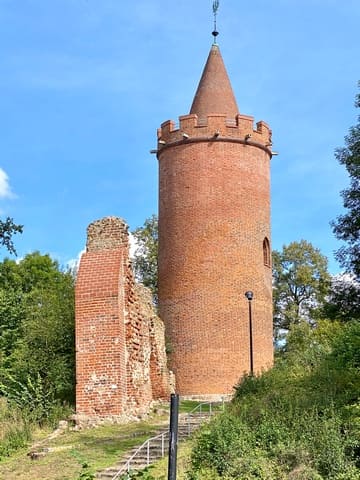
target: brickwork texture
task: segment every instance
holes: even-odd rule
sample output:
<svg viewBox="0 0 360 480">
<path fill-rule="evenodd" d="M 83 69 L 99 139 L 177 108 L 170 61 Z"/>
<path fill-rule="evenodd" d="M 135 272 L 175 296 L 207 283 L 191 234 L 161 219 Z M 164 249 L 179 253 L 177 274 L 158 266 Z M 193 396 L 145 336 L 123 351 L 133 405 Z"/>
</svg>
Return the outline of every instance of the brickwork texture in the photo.
<svg viewBox="0 0 360 480">
<path fill-rule="evenodd" d="M 270 183 L 271 131 L 265 122 L 258 122 L 255 127 L 253 117 L 238 114 L 237 106 L 218 46 L 213 45 L 189 115 L 180 117 L 178 127 L 171 121 L 164 122 L 158 132 L 159 193 L 159 313 L 164 322 L 171 347 L 170 366 L 175 374 L 178 393 L 185 396 L 208 397 L 232 393 L 235 385 L 250 368 L 250 343 L 248 302 L 244 295 L 247 290 L 253 291 L 252 309 L 253 329 L 253 360 L 255 373 L 270 367 L 273 361 L 272 326 L 272 292 L 271 263 L 269 259 L 270 231 Z"/>
<path fill-rule="evenodd" d="M 76 284 L 76 414 L 92 417 L 115 417 L 146 413 L 154 399 L 167 399 L 170 393 L 169 373 L 167 368 L 164 335 L 164 326 L 155 313 L 149 290 L 135 282 L 129 257 L 128 227 L 120 218 L 108 217 L 93 223 L 88 227 L 87 248 L 81 259 Z"/>
</svg>

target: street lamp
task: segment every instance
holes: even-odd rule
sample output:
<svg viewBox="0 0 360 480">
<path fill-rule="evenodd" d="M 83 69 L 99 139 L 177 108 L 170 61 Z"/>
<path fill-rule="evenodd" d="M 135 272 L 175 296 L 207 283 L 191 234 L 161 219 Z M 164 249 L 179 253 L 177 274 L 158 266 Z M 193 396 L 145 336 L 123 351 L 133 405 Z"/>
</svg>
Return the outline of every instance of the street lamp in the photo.
<svg viewBox="0 0 360 480">
<path fill-rule="evenodd" d="M 252 310 L 251 303 L 253 299 L 253 293 L 252 291 L 248 291 L 246 292 L 245 293 L 245 297 L 246 297 L 248 301 L 249 311 L 249 327 L 250 347 L 250 374 L 252 377 L 254 372 L 253 363 L 253 345 L 252 324 Z"/>
</svg>

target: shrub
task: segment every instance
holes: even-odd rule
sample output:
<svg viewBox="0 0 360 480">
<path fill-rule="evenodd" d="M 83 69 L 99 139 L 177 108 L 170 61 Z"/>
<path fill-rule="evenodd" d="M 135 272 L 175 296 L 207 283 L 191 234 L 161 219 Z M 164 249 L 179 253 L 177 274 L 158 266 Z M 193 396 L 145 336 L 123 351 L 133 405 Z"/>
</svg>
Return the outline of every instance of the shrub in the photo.
<svg viewBox="0 0 360 480">
<path fill-rule="evenodd" d="M 212 472 L 223 479 L 304 480 L 354 480 L 360 478 L 360 404 L 358 398 L 360 387 L 360 323 L 350 322 L 344 325 L 323 321 L 314 329 L 302 324 L 295 326 L 289 334 L 287 346 L 273 369 L 260 376 L 246 376 L 237 386 L 234 400 L 228 409 L 200 432 L 193 451 L 189 479 L 206 479 L 202 472 Z"/>
</svg>

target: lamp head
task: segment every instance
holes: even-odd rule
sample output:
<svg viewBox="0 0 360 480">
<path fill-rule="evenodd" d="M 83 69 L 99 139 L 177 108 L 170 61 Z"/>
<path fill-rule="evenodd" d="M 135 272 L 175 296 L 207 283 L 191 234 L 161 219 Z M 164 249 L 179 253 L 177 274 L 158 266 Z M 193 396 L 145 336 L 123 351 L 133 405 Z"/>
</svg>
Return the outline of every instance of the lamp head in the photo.
<svg viewBox="0 0 360 480">
<path fill-rule="evenodd" d="M 253 293 L 252 291 L 248 291 L 246 293 L 245 291 L 245 296 L 250 302 L 253 298 Z"/>
</svg>

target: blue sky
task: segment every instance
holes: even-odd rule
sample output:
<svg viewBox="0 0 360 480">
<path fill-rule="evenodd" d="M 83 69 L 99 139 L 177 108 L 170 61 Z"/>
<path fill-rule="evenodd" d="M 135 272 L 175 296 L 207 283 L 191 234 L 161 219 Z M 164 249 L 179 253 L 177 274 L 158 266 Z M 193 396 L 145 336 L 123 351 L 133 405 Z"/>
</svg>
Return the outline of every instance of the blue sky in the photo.
<svg viewBox="0 0 360 480">
<path fill-rule="evenodd" d="M 124 218 L 133 230 L 157 210 L 157 159 L 148 152 L 156 146 L 156 130 L 162 122 L 188 113 L 212 40 L 212 0 L 146 0 L 0 0 L 0 217 L 12 216 L 17 223 L 24 224 L 24 234 L 14 237 L 19 257 L 35 250 L 49 254 L 64 264 L 78 255 L 85 245 L 87 224 L 104 216 L 115 215 Z M 354 101 L 360 76 L 360 2 L 356 0 L 259 0 L 252 2 L 237 0 L 221 0 L 218 18 L 219 44 L 241 112 L 269 123 L 273 131 L 274 149 L 280 154 L 272 159 L 272 245 L 276 250 L 294 240 L 307 239 L 328 256 L 332 274 L 340 270 L 332 255 L 339 246 L 328 223 L 342 211 L 340 191 L 348 185 L 347 174 L 334 157 L 334 148 L 342 146 L 349 127 L 358 121 Z"/>
</svg>

